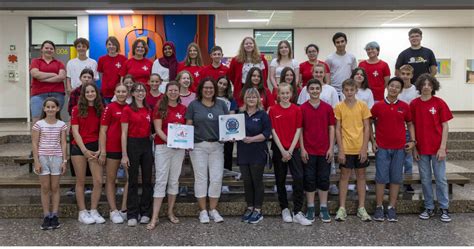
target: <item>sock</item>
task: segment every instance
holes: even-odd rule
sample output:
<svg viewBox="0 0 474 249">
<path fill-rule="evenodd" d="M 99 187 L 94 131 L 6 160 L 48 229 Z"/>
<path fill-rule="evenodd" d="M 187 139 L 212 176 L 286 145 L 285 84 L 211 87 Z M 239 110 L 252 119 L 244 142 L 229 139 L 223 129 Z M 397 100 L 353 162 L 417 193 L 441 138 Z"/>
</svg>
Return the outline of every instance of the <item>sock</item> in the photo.
<svg viewBox="0 0 474 249">
<path fill-rule="evenodd" d="M 43 217 L 46 218 L 46 217 L 51 218 L 50 214 L 51 216 L 50 212 L 49 214 L 44 214 Z"/>
<path fill-rule="evenodd" d="M 314 203 L 308 203 L 307 206 L 308 208 L 313 207 L 314 207 Z"/>
<path fill-rule="evenodd" d="M 54 212 L 53 211 L 50 215 L 50 219 L 51 218 L 55 216 L 58 216 L 58 213 Z"/>
<path fill-rule="evenodd" d="M 393 207 L 389 205 L 387 208 L 388 209 L 394 208 Z"/>
<path fill-rule="evenodd" d="M 325 204 L 320 204 L 320 208 L 325 207 L 327 208 L 327 203 Z"/>
</svg>

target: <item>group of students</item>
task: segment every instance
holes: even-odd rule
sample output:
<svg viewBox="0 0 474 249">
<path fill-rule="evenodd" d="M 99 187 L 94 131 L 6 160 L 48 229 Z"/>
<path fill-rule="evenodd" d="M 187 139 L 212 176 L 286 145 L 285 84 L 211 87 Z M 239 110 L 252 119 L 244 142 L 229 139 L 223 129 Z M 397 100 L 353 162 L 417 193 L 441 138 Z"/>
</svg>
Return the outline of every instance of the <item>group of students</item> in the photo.
<svg viewBox="0 0 474 249">
<path fill-rule="evenodd" d="M 106 191 L 112 223 L 122 223 L 127 220 L 128 225 L 147 224 L 147 229 L 154 229 L 159 220 L 158 216 L 164 197 L 168 196 L 168 220 L 175 224 L 180 222 L 173 212 L 185 155 L 189 153 L 194 174 L 194 193 L 200 210 L 199 219 L 200 223 L 220 222 L 224 220 L 216 209 L 221 193 L 224 168 L 232 169 L 232 149 L 237 142 L 237 161 L 243 180 L 247 207 L 242 216 L 242 221 L 254 224 L 264 219 L 262 209 L 264 192 L 263 172 L 271 157 L 274 168 L 278 198 L 284 222 L 293 222 L 310 226 L 316 217 L 315 192 L 319 197 L 319 216 L 323 222 L 332 222 L 327 205 L 331 168 L 335 152 L 341 171 L 339 185 L 339 207 L 334 220 L 343 221 L 347 218 L 345 207 L 349 178 L 355 169 L 359 207 L 356 215 L 365 222 L 373 219 L 365 210 L 366 174 L 369 140 L 376 155 L 376 210 L 373 220 L 397 221 L 396 202 L 403 179 L 404 164 L 411 169 L 411 153 L 418 162 L 426 208 L 419 218 L 428 219 L 435 214 L 431 177 L 434 171 L 442 221 L 450 222 L 448 192 L 445 171 L 446 146 L 449 121 L 452 115 L 446 103 L 435 95 L 440 83 L 430 73 L 422 74 L 413 82 L 417 68 L 405 63 L 397 67 L 398 77 L 390 78 L 388 65 L 377 58 L 380 48 L 376 42 L 367 43 L 366 49 L 369 59 L 355 66 L 355 57 L 345 51 L 347 36 L 339 32 L 332 37 L 337 50 L 324 62 L 318 60 L 319 47 L 311 43 L 305 49 L 309 61 L 299 64 L 293 58 L 290 42 L 280 41 L 276 57 L 269 65 L 251 37 L 243 38 L 237 55 L 231 61 L 229 68 L 221 65 L 222 49 L 217 46 L 210 50 L 211 64 L 203 67 L 199 48 L 195 43 L 189 44 L 185 61 L 177 63 L 173 42 L 164 42 L 163 57 L 152 62 L 145 58 L 148 48 L 144 40 L 136 40 L 132 46 L 133 57 L 127 59 L 120 53 L 120 45 L 115 37 L 109 37 L 106 42 L 108 54 L 99 58 L 99 63 L 86 57 L 89 42 L 81 37 L 74 42 L 79 57 L 68 62 L 67 75 L 62 63 L 54 59 L 54 43 L 46 40 L 41 47 L 42 57 L 33 60 L 30 69 L 32 80 L 31 108 L 34 124 L 32 130 L 33 153 L 36 173 L 40 175 L 42 203 L 44 214 L 42 229 L 58 229 L 59 189 L 59 176 L 65 173 L 67 160 L 66 148 L 67 124 L 60 120 L 59 113 L 64 102 L 64 92 L 68 93 L 71 118 L 71 159 L 76 175 L 76 198 L 79 211 L 78 220 L 85 224 L 104 223 L 105 219 L 96 211 L 102 190 L 102 170 L 106 169 Z M 237 112 L 244 113 L 246 136 L 242 141 L 219 142 L 218 116 Z M 167 128 L 170 123 L 194 125 L 194 149 L 187 151 L 167 147 Z M 121 211 L 117 207 L 115 197 L 115 183 L 117 171 L 121 165 L 126 168 L 128 175 Z M 85 206 L 84 187 L 87 166 L 91 171 L 93 182 L 90 211 Z M 289 209 L 285 186 L 288 168 L 293 178 L 293 213 Z M 390 196 L 385 215 L 383 204 L 384 187 L 390 183 Z M 412 29 L 409 34 L 411 43 L 413 34 L 421 36 L 421 29 Z M 101 91 L 94 83 L 100 72 L 102 81 Z M 308 206 L 303 214 L 305 192 Z M 140 169 L 142 192 L 138 192 Z M 155 181 L 153 186 L 153 168 L 155 166 Z M 267 143 L 271 137 L 271 153 Z M 62 80 L 67 76 L 66 89 Z"/>
</svg>

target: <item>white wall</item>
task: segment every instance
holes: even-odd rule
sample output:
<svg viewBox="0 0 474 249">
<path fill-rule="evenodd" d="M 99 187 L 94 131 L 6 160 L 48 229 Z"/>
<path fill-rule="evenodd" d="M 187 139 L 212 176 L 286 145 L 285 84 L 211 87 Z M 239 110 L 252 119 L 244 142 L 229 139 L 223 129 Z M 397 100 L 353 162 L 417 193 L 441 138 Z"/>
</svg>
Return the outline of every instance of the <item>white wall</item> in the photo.
<svg viewBox="0 0 474 249">
<path fill-rule="evenodd" d="M 0 118 L 24 118 L 29 115 L 29 98 L 28 94 L 29 90 L 28 59 L 28 18 L 23 16 L 4 16 L 0 15 L 0 35 L 0 49 Z M 7 74 L 9 49 L 10 45 L 16 45 L 16 50 L 18 59 L 19 81 L 17 82 L 9 82 Z"/>
<path fill-rule="evenodd" d="M 452 64 L 451 73 L 451 77 L 447 78 L 439 78 L 442 87 L 438 94 L 441 97 L 445 99 L 452 110 L 463 111 L 474 111 L 474 84 L 465 84 L 465 59 L 474 59 L 474 28 L 423 28 L 423 38 L 422 45 L 427 47 L 433 50 L 437 58 L 451 58 Z M 307 59 L 303 49 L 307 44 L 314 43 L 318 45 L 320 49 L 319 59 L 323 60 L 331 53 L 335 50 L 331 39 L 334 33 L 340 31 L 345 33 L 348 37 L 348 42 L 347 51 L 354 54 L 357 59 L 363 59 L 367 57 L 364 48 L 365 44 L 371 41 L 377 41 L 381 47 L 380 58 L 387 62 L 390 66 L 393 76 L 395 63 L 398 55 L 401 51 L 409 47 L 408 34 L 408 28 L 369 28 L 347 29 L 324 29 L 320 28 L 310 29 L 294 29 L 294 39 L 295 59 L 301 62 Z M 216 29 L 216 44 L 222 46 L 224 51 L 225 56 L 232 56 L 236 54 L 240 43 L 243 37 L 253 35 L 253 29 Z"/>
</svg>

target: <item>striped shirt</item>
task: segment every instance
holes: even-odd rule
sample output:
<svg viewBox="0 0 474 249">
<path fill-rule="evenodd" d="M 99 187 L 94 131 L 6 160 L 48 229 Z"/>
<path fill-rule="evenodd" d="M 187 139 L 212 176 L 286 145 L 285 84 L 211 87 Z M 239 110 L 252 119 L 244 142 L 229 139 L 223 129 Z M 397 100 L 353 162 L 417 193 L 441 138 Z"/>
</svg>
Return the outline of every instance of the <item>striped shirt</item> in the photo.
<svg viewBox="0 0 474 249">
<path fill-rule="evenodd" d="M 39 146 L 38 152 L 39 156 L 58 156 L 63 157 L 61 146 L 61 132 L 67 130 L 67 125 L 63 121 L 59 120 L 54 124 L 49 124 L 43 119 L 35 123 L 32 129 L 40 132 L 39 139 Z"/>
</svg>

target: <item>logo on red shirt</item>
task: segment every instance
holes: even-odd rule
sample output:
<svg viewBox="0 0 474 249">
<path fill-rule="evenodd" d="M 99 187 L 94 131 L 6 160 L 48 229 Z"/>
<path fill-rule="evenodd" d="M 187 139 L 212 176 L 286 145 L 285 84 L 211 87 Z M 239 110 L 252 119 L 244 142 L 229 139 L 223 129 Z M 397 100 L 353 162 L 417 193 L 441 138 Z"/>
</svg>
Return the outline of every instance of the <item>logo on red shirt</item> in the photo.
<svg viewBox="0 0 474 249">
<path fill-rule="evenodd" d="M 436 110 L 434 107 L 431 107 L 429 110 L 429 112 L 433 115 L 435 115 L 437 111 Z"/>
<path fill-rule="evenodd" d="M 182 117 L 183 116 L 179 113 L 176 113 L 175 117 L 178 119 L 181 119 Z"/>
<path fill-rule="evenodd" d="M 115 64 L 116 68 L 119 68 L 117 69 L 121 68 L 121 66 L 120 62 L 117 62 L 117 64 Z"/>
<path fill-rule="evenodd" d="M 376 77 L 380 74 L 378 72 L 376 69 L 373 73 L 373 76 Z"/>
<path fill-rule="evenodd" d="M 150 122 L 151 122 L 151 119 L 149 113 L 146 117 L 147 121 Z"/>
<path fill-rule="evenodd" d="M 145 71 L 149 70 L 148 69 L 148 67 L 146 65 L 141 68 Z"/>
</svg>

